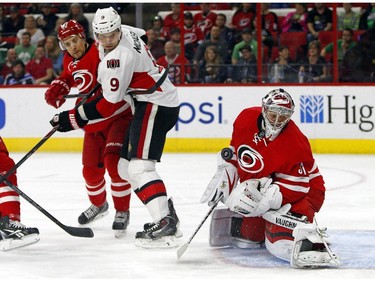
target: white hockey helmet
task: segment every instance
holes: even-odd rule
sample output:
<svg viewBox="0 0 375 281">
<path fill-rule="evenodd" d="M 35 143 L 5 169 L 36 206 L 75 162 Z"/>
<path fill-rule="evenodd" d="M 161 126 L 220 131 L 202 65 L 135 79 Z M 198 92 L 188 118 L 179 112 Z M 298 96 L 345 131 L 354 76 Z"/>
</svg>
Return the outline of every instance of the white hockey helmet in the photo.
<svg viewBox="0 0 375 281">
<path fill-rule="evenodd" d="M 96 12 L 92 22 L 93 31 L 94 35 L 94 38 L 96 38 L 97 34 L 104 34 L 109 33 L 118 29 L 121 29 L 121 18 L 117 12 L 113 7 L 109 7 L 109 8 L 98 9 Z"/>
<path fill-rule="evenodd" d="M 266 137 L 273 141 L 280 133 L 282 129 L 286 126 L 290 119 L 294 111 L 295 106 L 292 98 L 289 93 L 284 90 L 283 88 L 273 90 L 266 95 L 262 100 L 262 114 L 264 119 L 265 125 L 265 133 Z"/>
</svg>

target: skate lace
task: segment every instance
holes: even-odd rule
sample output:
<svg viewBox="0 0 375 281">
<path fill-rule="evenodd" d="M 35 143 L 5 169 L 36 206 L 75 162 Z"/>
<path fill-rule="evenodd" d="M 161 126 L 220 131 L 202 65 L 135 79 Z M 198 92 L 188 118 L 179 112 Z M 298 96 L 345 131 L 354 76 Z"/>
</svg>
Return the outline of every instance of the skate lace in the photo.
<svg viewBox="0 0 375 281">
<path fill-rule="evenodd" d="M 22 229 L 20 230 L 25 230 L 30 229 L 18 221 L 13 220 L 9 220 L 9 226 L 13 228 Z"/>
<path fill-rule="evenodd" d="M 94 205 L 92 205 L 85 211 L 84 212 L 85 216 L 89 219 L 96 216 L 99 212 L 99 208 Z"/>
</svg>

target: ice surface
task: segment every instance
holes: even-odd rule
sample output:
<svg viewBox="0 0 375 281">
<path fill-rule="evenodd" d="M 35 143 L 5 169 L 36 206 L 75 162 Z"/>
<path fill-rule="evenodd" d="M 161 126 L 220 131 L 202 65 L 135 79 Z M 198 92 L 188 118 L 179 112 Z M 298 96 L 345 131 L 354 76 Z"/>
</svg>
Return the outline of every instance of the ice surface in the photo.
<svg viewBox="0 0 375 281">
<path fill-rule="evenodd" d="M 28 226 L 39 227 L 41 240 L 37 243 L 20 249 L 0 253 L 0 280 L 48 278 L 53 279 L 65 278 L 70 279 L 166 279 L 244 279 L 251 280 L 277 277 L 283 279 L 322 278 L 339 279 L 362 278 L 373 278 L 375 271 L 375 177 L 374 173 L 375 155 L 318 155 L 314 156 L 326 181 L 327 190 L 325 203 L 317 218 L 319 225 L 328 227 L 332 247 L 342 260 L 342 267 L 338 269 L 299 270 L 290 268 L 289 264 L 273 257 L 264 249 L 257 250 L 223 249 L 211 248 L 208 244 L 208 229 L 210 217 L 192 241 L 187 250 L 178 262 L 176 255 L 177 249 L 150 250 L 139 248 L 134 245 L 134 237 L 136 232 L 142 229 L 144 223 L 150 221 L 150 215 L 135 195 L 132 196 L 130 225 L 126 237 L 117 240 L 111 228 L 114 214 L 109 187 L 107 191 L 111 214 L 91 225 L 95 234 L 95 238 L 78 238 L 69 235 L 26 201 L 21 200 L 22 222 Z M 81 173 L 81 155 L 76 153 L 34 153 L 18 170 L 19 188 L 64 224 L 78 227 L 77 216 L 89 206 Z M 216 169 L 216 154 L 170 154 L 163 155 L 162 162 L 157 164 L 157 170 L 165 181 L 169 195 L 174 198 L 175 206 L 181 221 L 181 229 L 184 234 L 180 241 L 180 246 L 187 241 L 209 210 L 208 206 L 199 203 L 200 197 Z M 23 157 L 23 152 L 11 155 L 16 162 Z"/>
</svg>

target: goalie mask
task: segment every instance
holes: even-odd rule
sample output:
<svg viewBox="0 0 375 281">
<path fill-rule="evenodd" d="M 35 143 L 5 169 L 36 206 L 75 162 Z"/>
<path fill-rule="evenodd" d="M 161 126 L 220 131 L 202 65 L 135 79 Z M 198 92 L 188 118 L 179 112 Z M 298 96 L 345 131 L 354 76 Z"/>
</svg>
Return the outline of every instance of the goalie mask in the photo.
<svg viewBox="0 0 375 281">
<path fill-rule="evenodd" d="M 294 103 L 289 93 L 287 93 L 283 88 L 273 90 L 266 95 L 262 100 L 262 115 L 264 119 L 265 127 L 265 134 L 268 139 L 272 141 L 279 135 L 282 129 L 286 126 L 290 119 L 294 111 Z"/>
</svg>

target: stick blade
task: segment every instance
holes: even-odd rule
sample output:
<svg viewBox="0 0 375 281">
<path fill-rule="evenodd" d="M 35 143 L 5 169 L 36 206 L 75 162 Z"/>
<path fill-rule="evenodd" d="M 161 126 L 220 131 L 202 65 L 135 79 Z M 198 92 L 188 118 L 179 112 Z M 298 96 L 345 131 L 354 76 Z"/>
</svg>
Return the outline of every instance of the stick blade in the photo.
<svg viewBox="0 0 375 281">
<path fill-rule="evenodd" d="M 177 258 L 180 259 L 181 257 L 185 252 L 188 247 L 188 245 L 190 244 L 186 243 L 180 247 L 177 251 Z"/>
<path fill-rule="evenodd" d="M 94 234 L 91 228 L 85 228 L 68 226 L 64 226 L 63 229 L 68 233 L 73 236 L 77 237 L 90 238 L 94 237 Z"/>
</svg>

